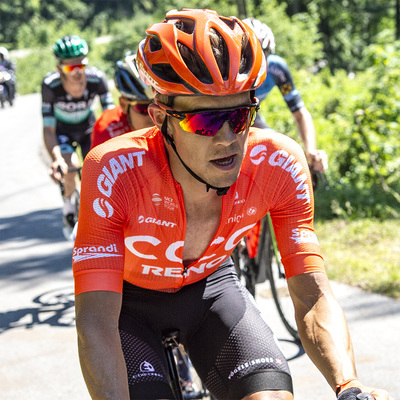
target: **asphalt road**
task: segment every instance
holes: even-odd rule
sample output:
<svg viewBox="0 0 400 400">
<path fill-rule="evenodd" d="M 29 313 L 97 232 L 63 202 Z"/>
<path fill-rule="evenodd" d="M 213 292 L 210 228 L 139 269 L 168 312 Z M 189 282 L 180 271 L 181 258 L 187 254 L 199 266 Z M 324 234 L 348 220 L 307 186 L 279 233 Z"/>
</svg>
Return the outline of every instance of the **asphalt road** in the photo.
<svg viewBox="0 0 400 400">
<path fill-rule="evenodd" d="M 81 374 L 78 360 L 74 322 L 73 284 L 71 266 L 72 244 L 65 241 L 61 228 L 61 200 L 58 187 L 48 177 L 45 151 L 42 144 L 40 105 L 40 96 L 36 94 L 16 98 L 15 107 L 0 109 L 0 356 L 0 400 L 85 400 L 89 399 Z M 400 303 L 381 296 L 369 294 L 345 285 L 332 283 L 336 294 L 345 311 L 354 343 L 359 377 L 366 385 L 388 388 L 394 398 L 400 399 Z M 292 370 L 296 400 L 327 400 L 335 398 L 334 394 L 302 349 L 292 341 L 279 319 L 271 299 L 264 296 L 267 291 L 267 285 L 259 285 L 257 301 L 266 319 L 274 329 Z"/>
</svg>

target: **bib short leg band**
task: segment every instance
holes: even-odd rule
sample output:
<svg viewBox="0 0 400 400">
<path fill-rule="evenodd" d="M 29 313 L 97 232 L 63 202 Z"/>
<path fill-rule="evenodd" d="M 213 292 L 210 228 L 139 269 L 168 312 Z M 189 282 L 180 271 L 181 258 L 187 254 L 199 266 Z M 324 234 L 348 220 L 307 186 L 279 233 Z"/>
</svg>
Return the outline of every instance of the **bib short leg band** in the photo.
<svg viewBox="0 0 400 400">
<path fill-rule="evenodd" d="M 169 330 L 179 330 L 179 338 L 204 384 L 217 399 L 240 399 L 249 394 L 266 390 L 284 390 L 293 392 L 289 367 L 270 329 L 262 317 L 253 299 L 240 283 L 234 271 L 234 267 L 229 259 L 215 272 L 204 280 L 184 287 L 176 293 L 168 293 L 142 289 L 124 281 L 123 302 L 120 319 L 120 327 L 121 341 L 127 367 L 131 399 L 174 399 L 168 384 L 167 365 L 162 340 L 162 332 Z"/>
</svg>

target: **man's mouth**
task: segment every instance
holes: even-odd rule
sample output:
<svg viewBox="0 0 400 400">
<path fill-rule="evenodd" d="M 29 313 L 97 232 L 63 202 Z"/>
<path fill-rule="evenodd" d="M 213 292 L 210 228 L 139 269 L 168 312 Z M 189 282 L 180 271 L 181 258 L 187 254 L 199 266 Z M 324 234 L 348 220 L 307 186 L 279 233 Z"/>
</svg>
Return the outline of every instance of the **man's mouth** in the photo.
<svg viewBox="0 0 400 400">
<path fill-rule="evenodd" d="M 236 159 L 236 155 L 233 155 L 226 157 L 212 160 L 211 162 L 216 165 L 222 167 L 229 167 L 235 164 Z"/>
</svg>

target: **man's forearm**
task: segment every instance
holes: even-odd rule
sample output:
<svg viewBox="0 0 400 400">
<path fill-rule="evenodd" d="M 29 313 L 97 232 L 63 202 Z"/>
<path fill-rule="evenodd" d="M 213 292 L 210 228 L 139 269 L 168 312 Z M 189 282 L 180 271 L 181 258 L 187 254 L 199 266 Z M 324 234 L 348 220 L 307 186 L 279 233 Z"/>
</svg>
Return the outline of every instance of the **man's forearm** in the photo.
<svg viewBox="0 0 400 400">
<path fill-rule="evenodd" d="M 305 350 L 310 358 L 327 380 L 333 390 L 337 384 L 345 380 L 356 376 L 353 349 L 347 326 L 342 310 L 334 298 L 321 298 L 312 310 L 309 311 L 304 317 L 304 327 L 299 329 L 302 343 Z"/>
<path fill-rule="evenodd" d="M 96 343 L 91 343 L 78 335 L 78 339 L 79 357 L 82 371 L 87 388 L 92 398 L 98 400 L 129 400 L 129 392 L 126 367 L 124 357 L 122 352 L 119 334 L 117 333 L 110 338 L 105 339 L 101 345 L 100 341 L 103 339 L 100 337 L 95 338 Z M 91 341 L 95 339 L 92 336 Z"/>
<path fill-rule="evenodd" d="M 326 275 L 321 273 L 297 275 L 289 279 L 289 287 L 295 306 L 298 329 L 303 347 L 310 358 L 324 376 L 332 388 L 347 379 L 356 377 L 356 373 L 352 343 L 343 311 L 332 292 Z"/>
<path fill-rule="evenodd" d="M 307 109 L 304 107 L 299 110 L 295 111 L 293 114 L 296 124 L 299 135 L 303 143 L 304 148 L 306 155 L 315 152 L 316 148 L 316 137 L 314 124 L 311 115 Z"/>
<path fill-rule="evenodd" d="M 45 145 L 48 152 L 52 159 L 52 161 L 55 161 L 62 157 L 60 147 L 59 147 L 54 128 L 50 127 L 44 127 L 43 132 L 43 136 Z"/>
</svg>

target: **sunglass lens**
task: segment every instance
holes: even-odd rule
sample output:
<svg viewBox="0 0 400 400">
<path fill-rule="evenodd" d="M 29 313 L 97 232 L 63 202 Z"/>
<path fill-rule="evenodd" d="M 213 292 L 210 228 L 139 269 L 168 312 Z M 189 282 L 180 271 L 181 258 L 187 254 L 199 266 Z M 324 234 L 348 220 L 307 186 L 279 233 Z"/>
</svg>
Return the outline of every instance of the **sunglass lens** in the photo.
<svg viewBox="0 0 400 400">
<path fill-rule="evenodd" d="M 146 115 L 148 114 L 148 108 L 149 104 L 135 104 L 133 107 L 135 111 L 141 114 Z"/>
<path fill-rule="evenodd" d="M 180 125 L 185 131 L 190 132 L 204 136 L 215 136 L 224 123 L 227 119 L 230 113 L 224 112 L 203 112 L 205 113 L 191 114 L 187 114 L 185 120 L 181 121 Z"/>
<path fill-rule="evenodd" d="M 239 108 L 241 109 L 234 110 L 231 114 L 229 120 L 230 125 L 236 134 L 240 133 L 241 132 L 247 128 L 249 120 L 249 116 L 253 111 L 253 109 L 245 108 Z"/>
<path fill-rule="evenodd" d="M 77 69 L 78 70 L 82 70 L 87 66 L 84 64 L 79 64 L 75 65 L 63 65 L 62 68 L 65 73 L 71 73 Z"/>
</svg>

